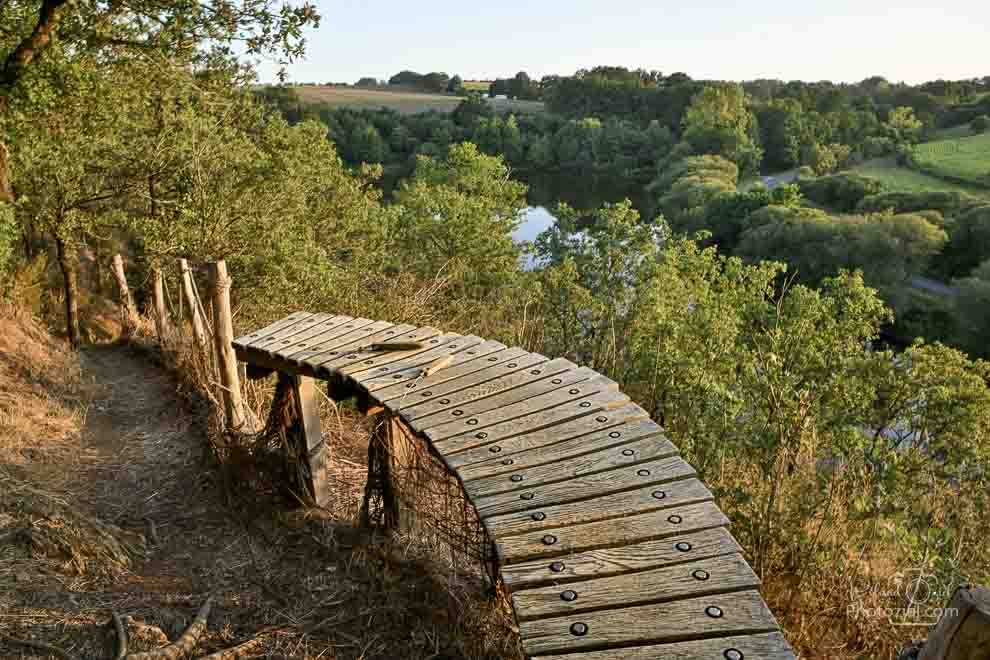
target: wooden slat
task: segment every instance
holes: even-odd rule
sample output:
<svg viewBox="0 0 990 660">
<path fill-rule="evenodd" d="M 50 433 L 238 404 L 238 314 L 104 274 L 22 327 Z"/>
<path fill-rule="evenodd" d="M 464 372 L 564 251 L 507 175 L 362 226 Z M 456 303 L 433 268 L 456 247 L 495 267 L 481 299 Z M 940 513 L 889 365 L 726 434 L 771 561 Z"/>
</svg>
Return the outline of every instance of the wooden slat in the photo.
<svg viewBox="0 0 990 660">
<path fill-rule="evenodd" d="M 522 402 L 538 405 L 539 397 L 551 393 L 564 394 L 563 390 L 575 390 L 574 397 L 585 387 L 583 382 L 594 378 L 598 375 L 591 369 L 579 368 L 568 360 L 559 359 L 498 378 L 478 386 L 453 393 L 442 399 L 437 399 L 404 412 L 403 416 L 412 420 L 411 425 L 417 432 L 460 421 L 451 415 L 453 410 L 460 410 L 465 418 L 498 409 L 503 410 L 512 405 Z"/>
<path fill-rule="evenodd" d="M 261 329 L 235 339 L 233 343 L 236 347 L 247 348 L 254 342 L 266 337 L 271 334 L 283 328 L 294 324 L 312 315 L 307 312 L 297 312 L 279 320 Z"/>
<path fill-rule="evenodd" d="M 525 433 L 503 440 L 492 446 L 473 449 L 448 457 L 448 463 L 454 466 L 463 480 L 497 474 L 507 470 L 498 468 L 509 466 L 509 470 L 540 465 L 556 460 L 588 453 L 594 449 L 624 443 L 629 431 L 621 426 L 626 423 L 649 422 L 646 412 L 637 405 L 630 403 L 601 414 L 593 415 L 562 422 L 554 426 Z M 619 437 L 612 437 L 612 433 L 619 433 Z"/>
<path fill-rule="evenodd" d="M 496 547 L 504 565 L 538 558 L 559 556 L 599 548 L 609 547 L 689 533 L 726 525 L 728 520 L 712 501 L 620 518 L 511 536 L 496 540 Z M 550 537 L 556 538 L 554 544 L 547 544 L 544 540 Z"/>
<path fill-rule="evenodd" d="M 235 347 L 235 353 L 239 361 L 245 362 L 254 367 L 296 375 L 318 378 L 323 377 L 307 365 L 298 365 L 261 351 L 253 351 L 249 348 Z"/>
<path fill-rule="evenodd" d="M 292 343 L 292 338 L 318 324 L 325 318 L 331 318 L 325 314 L 314 314 L 300 320 L 294 324 L 286 326 L 265 337 L 253 342 L 248 348 L 249 351 L 261 351 L 273 355 L 277 353 L 279 349 L 284 348 Z"/>
<path fill-rule="evenodd" d="M 600 649 L 615 645 L 644 644 L 685 641 L 698 638 L 772 632 L 778 629 L 776 621 L 757 591 L 745 591 L 621 609 L 599 611 L 554 618 L 522 622 L 519 628 L 526 654 L 562 652 L 586 649 Z M 571 628 L 576 622 L 587 625 L 587 633 L 580 637 L 572 633 Z M 718 619 L 706 614 L 706 608 L 717 607 L 722 614 Z"/>
<path fill-rule="evenodd" d="M 315 355 L 340 343 L 340 338 L 373 322 L 372 320 L 363 318 L 351 318 L 344 323 L 327 326 L 321 326 L 320 332 L 310 337 L 306 341 L 307 346 L 303 347 L 294 346 L 289 350 L 283 352 L 283 356 L 291 361 L 299 363 L 307 355 Z"/>
<path fill-rule="evenodd" d="M 388 331 L 394 328 L 393 324 L 382 321 L 371 321 L 364 323 L 365 319 L 355 319 L 353 328 L 344 333 L 340 334 L 331 329 L 328 337 L 317 336 L 312 339 L 313 346 L 306 350 L 293 353 L 289 359 L 293 362 L 299 364 L 309 364 L 315 368 L 328 354 L 338 355 L 337 348 L 357 344 L 366 337 L 384 330 Z M 348 329 L 346 323 L 343 329 Z"/>
<path fill-rule="evenodd" d="M 443 333 L 432 328 L 418 328 L 413 336 L 394 340 L 390 342 L 383 342 L 384 346 L 390 343 L 418 342 L 424 345 L 420 348 L 410 349 L 401 351 L 385 350 L 364 350 L 362 354 L 371 356 L 371 362 L 364 361 L 335 368 L 339 373 L 353 378 L 354 374 L 372 371 L 376 372 L 387 373 L 391 364 L 428 352 L 432 349 L 441 347 L 452 342 L 456 344 L 463 339 L 462 335 L 455 333 Z"/>
<path fill-rule="evenodd" d="M 409 402 L 412 394 L 420 394 L 436 386 L 488 367 L 491 363 L 486 358 L 495 356 L 497 361 L 511 359 L 510 353 L 521 354 L 526 352 L 521 349 L 508 349 L 499 342 L 489 340 L 468 350 L 455 354 L 451 364 L 435 374 L 422 378 L 417 377 L 415 382 L 375 389 L 374 396 L 380 402 L 387 403 L 391 409 L 398 410 Z"/>
<path fill-rule="evenodd" d="M 508 484 L 516 484 L 520 489 L 487 497 L 473 499 L 474 504 L 482 518 L 514 512 L 600 497 L 611 494 L 651 486 L 660 486 L 667 483 L 692 477 L 696 474 L 695 469 L 678 455 L 674 455 L 645 462 L 547 484 L 527 486 L 527 474 L 525 470 L 501 477 Z"/>
<path fill-rule="evenodd" d="M 795 660 L 795 656 L 781 633 L 763 633 L 750 635 L 734 636 L 659 645 L 654 645 L 559 655 L 535 657 L 531 660 L 723 660 L 734 657 L 746 660 Z M 737 651 L 738 655 L 730 654 L 731 650 Z"/>
<path fill-rule="evenodd" d="M 507 466 L 497 462 L 489 466 L 486 474 L 492 475 L 471 480 L 476 471 L 470 471 L 471 466 L 459 471 L 459 475 L 465 482 L 465 490 L 471 498 L 489 496 L 518 489 L 519 485 L 506 480 L 505 475 L 523 472 L 528 487 L 556 482 L 604 471 L 645 461 L 675 455 L 677 451 L 673 444 L 661 433 L 659 427 L 650 421 L 615 428 L 613 431 L 597 433 L 584 436 L 584 450 L 604 447 L 599 450 L 573 457 L 547 461 L 535 466 L 531 464 L 542 459 L 537 456 L 516 454 L 517 459 Z M 609 446 L 608 441 L 613 442 L 625 440 L 624 444 Z M 630 432 L 630 427 L 636 428 L 640 433 Z M 610 434 L 618 434 L 614 439 Z"/>
<path fill-rule="evenodd" d="M 516 591 L 512 597 L 515 612 L 519 621 L 554 616 L 569 615 L 596 610 L 672 601 L 712 594 L 725 593 L 758 588 L 761 582 L 739 553 L 695 561 L 674 566 L 572 583 L 565 586 L 554 586 Z M 574 600 L 566 600 L 561 595 L 565 590 L 577 594 Z"/>
<path fill-rule="evenodd" d="M 472 335 L 461 337 L 455 341 L 449 341 L 440 345 L 393 362 L 383 367 L 354 372 L 349 374 L 352 379 L 370 392 L 418 378 L 423 374 L 424 370 L 441 360 L 451 358 L 461 352 L 478 346 L 483 343 L 482 339 Z"/>
<path fill-rule="evenodd" d="M 604 548 L 577 553 L 554 560 L 541 559 L 502 566 L 501 573 L 504 582 L 509 591 L 551 584 L 563 584 L 590 578 L 606 577 L 628 572 L 662 567 L 712 557 L 741 552 L 741 548 L 725 527 L 718 527 L 693 533 L 677 535 L 668 538 L 639 542 L 611 548 Z"/>
<path fill-rule="evenodd" d="M 349 351 L 336 356 L 327 356 L 326 360 L 319 364 L 318 369 L 341 374 L 341 370 L 349 366 L 363 369 L 378 366 L 387 362 L 393 357 L 389 351 L 374 351 L 370 349 L 372 343 L 405 343 L 403 342 L 430 340 L 440 334 L 438 330 L 431 328 L 418 328 L 414 326 L 394 326 L 390 330 L 402 332 L 396 335 L 389 335 L 387 331 L 377 333 L 366 337 Z M 409 354 L 408 350 L 400 353 Z M 424 349 L 412 349 L 418 351 Z"/>
<path fill-rule="evenodd" d="M 485 527 L 493 537 L 499 539 L 515 534 L 526 533 L 551 528 L 615 518 L 712 500 L 712 493 L 696 478 L 662 484 L 656 484 L 634 490 L 611 494 L 584 500 L 548 506 L 544 505 L 486 518 Z M 532 491 L 523 490 L 505 505 L 519 503 L 517 508 L 528 507 L 532 503 L 520 499 L 523 495 L 528 496 Z"/>
<path fill-rule="evenodd" d="M 292 344 L 278 351 L 280 356 L 287 359 L 298 353 L 307 350 L 312 350 L 334 336 L 338 336 L 369 322 L 344 315 L 339 315 L 331 317 L 292 337 Z"/>
<path fill-rule="evenodd" d="M 548 362 L 547 358 L 539 354 L 526 352 L 521 349 L 507 349 L 509 350 L 490 355 L 481 359 L 482 367 L 471 370 L 460 377 L 449 379 L 442 383 L 419 387 L 414 396 L 408 397 L 401 406 L 393 407 L 405 418 L 414 410 L 426 403 L 448 399 L 452 394 L 477 387 L 513 373 L 531 371 L 542 371 L 542 366 Z M 465 368 L 476 363 L 472 362 L 464 365 Z"/>
<path fill-rule="evenodd" d="M 600 413 L 622 406 L 629 401 L 628 397 L 614 389 L 609 381 L 588 382 L 587 391 L 599 391 L 595 394 L 581 395 L 554 396 L 557 405 L 526 414 L 525 403 L 476 416 L 480 420 L 483 416 L 486 421 L 475 426 L 463 425 L 466 430 L 458 434 L 448 435 L 450 431 L 442 433 L 445 437 L 437 439 L 432 430 L 425 433 L 444 457 L 449 467 L 455 468 L 459 461 L 450 455 L 480 446 L 499 445 L 507 438 L 552 426 L 581 417 L 588 417 L 591 425 L 597 417 L 608 418 Z M 508 421 L 499 421 L 500 413 L 508 417 Z M 545 406 L 548 397 L 542 397 Z"/>
</svg>

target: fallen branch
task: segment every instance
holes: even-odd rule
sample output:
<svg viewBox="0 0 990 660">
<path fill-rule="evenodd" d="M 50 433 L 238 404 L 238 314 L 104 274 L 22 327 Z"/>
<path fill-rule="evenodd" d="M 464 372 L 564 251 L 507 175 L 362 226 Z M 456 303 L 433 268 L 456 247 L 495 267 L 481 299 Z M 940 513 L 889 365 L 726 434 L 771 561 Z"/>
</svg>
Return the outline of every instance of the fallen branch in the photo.
<svg viewBox="0 0 990 660">
<path fill-rule="evenodd" d="M 245 657 L 253 652 L 261 645 L 262 641 L 260 638 L 254 638 L 239 645 L 226 649 L 222 650 L 201 658 L 198 660 L 238 660 Z"/>
<path fill-rule="evenodd" d="M 11 637 L 0 633 L 0 640 L 7 643 L 35 649 L 43 651 L 47 654 L 56 656 L 65 660 L 74 660 L 66 652 L 57 647 L 39 642 Z"/>
<path fill-rule="evenodd" d="M 117 641 L 116 651 L 114 660 L 123 660 L 127 654 L 129 643 L 127 629 L 120 615 L 116 611 L 112 611 L 112 620 L 116 631 Z"/>
<path fill-rule="evenodd" d="M 425 344 L 418 342 L 396 342 L 392 343 L 374 343 L 369 346 L 368 350 L 373 351 L 397 351 L 416 350 L 424 348 Z"/>
<path fill-rule="evenodd" d="M 454 361 L 454 356 L 451 355 L 436 361 L 428 367 L 422 370 L 422 377 L 428 377 L 441 370 L 449 366 Z"/>
<path fill-rule="evenodd" d="M 209 597 L 200 609 L 192 623 L 175 642 L 165 647 L 151 651 L 126 656 L 126 660 L 176 660 L 191 653 L 207 629 L 207 621 L 212 605 L 212 597 Z"/>
</svg>

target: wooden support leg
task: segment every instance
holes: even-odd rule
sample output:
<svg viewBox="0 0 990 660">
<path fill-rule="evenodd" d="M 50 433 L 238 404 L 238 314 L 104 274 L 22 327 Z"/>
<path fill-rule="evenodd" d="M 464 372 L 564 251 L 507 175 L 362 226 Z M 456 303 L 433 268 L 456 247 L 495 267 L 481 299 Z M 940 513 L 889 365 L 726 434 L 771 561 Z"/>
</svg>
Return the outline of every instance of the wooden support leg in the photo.
<svg viewBox="0 0 990 660">
<path fill-rule="evenodd" d="M 300 425 L 299 444 L 297 450 L 303 464 L 301 465 L 304 476 L 304 486 L 315 503 L 321 506 L 326 503 L 327 489 L 325 468 L 328 450 L 322 434 L 318 402 L 316 395 L 316 385 L 314 379 L 306 376 L 293 375 L 288 377 L 292 379 L 294 404 Z"/>
<path fill-rule="evenodd" d="M 368 466 L 368 474 L 364 499 L 361 510 L 361 525 L 365 527 L 381 527 L 392 530 L 408 527 L 410 511 L 402 510 L 396 484 L 396 471 L 403 459 L 405 440 L 397 419 L 385 412 L 378 412 L 368 416 L 369 433 Z"/>
</svg>

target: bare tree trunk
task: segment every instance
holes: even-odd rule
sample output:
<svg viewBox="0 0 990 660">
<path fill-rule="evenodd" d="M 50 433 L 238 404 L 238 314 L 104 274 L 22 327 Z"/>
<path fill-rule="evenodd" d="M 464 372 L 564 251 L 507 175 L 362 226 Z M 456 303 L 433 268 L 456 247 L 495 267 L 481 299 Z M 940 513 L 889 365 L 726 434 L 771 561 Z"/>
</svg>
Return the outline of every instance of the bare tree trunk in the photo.
<svg viewBox="0 0 990 660">
<path fill-rule="evenodd" d="M 253 432 L 254 428 L 248 428 L 240 389 L 236 355 L 232 346 L 233 332 L 230 302 L 230 292 L 231 280 L 228 275 L 225 262 L 221 260 L 209 264 L 213 309 L 213 320 L 215 347 L 222 388 L 222 394 L 228 427 L 235 431 Z"/>
<path fill-rule="evenodd" d="M 124 269 L 122 256 L 119 253 L 113 256 L 112 265 L 112 271 L 117 283 L 120 296 L 120 304 L 121 304 L 125 338 L 129 338 L 136 329 L 137 321 L 137 312 L 136 307 L 128 286 Z"/>
<path fill-rule="evenodd" d="M 78 290 L 77 275 L 72 255 L 67 252 L 65 242 L 60 238 L 56 238 L 57 257 L 63 277 L 65 298 L 66 330 L 72 348 L 78 350 L 81 344 L 81 337 L 78 308 Z"/>
<path fill-rule="evenodd" d="M 187 304 L 194 336 L 197 345 L 201 347 L 205 346 L 206 338 L 203 321 L 197 302 L 192 280 L 192 274 L 186 259 L 182 258 L 179 261 L 179 266 L 182 279 L 182 286 L 184 299 Z"/>
<path fill-rule="evenodd" d="M 92 275 L 95 292 L 102 296 L 105 294 L 101 257 L 100 240 L 94 240 L 93 245 L 93 268 Z"/>
</svg>

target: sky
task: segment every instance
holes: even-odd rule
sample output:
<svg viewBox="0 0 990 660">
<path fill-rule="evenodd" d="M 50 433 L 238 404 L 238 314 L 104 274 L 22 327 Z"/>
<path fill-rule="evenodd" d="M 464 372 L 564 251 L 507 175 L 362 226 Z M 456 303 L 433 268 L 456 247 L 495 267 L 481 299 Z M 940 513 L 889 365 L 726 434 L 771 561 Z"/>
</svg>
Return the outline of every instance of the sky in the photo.
<svg viewBox="0 0 990 660">
<path fill-rule="evenodd" d="M 990 76 L 990 0 L 953 0 L 897 2 L 886 0 L 600 0 L 499 0 L 493 4 L 466 0 L 377 1 L 316 0 L 322 19 L 321 28 L 309 31 L 306 57 L 288 66 L 289 79 L 296 82 L 354 82 L 365 76 L 385 79 L 405 68 L 423 73 L 440 70 L 467 80 L 488 80 L 525 71 L 535 78 L 548 74 L 570 75 L 579 69 L 608 64 L 661 71 L 666 74 L 682 71 L 697 79 L 745 80 L 763 78 L 790 80 L 853 82 L 878 74 L 893 82 L 917 83 L 940 78 L 953 79 Z M 258 64 L 262 81 L 272 81 L 277 67 L 268 61 Z"/>
</svg>

